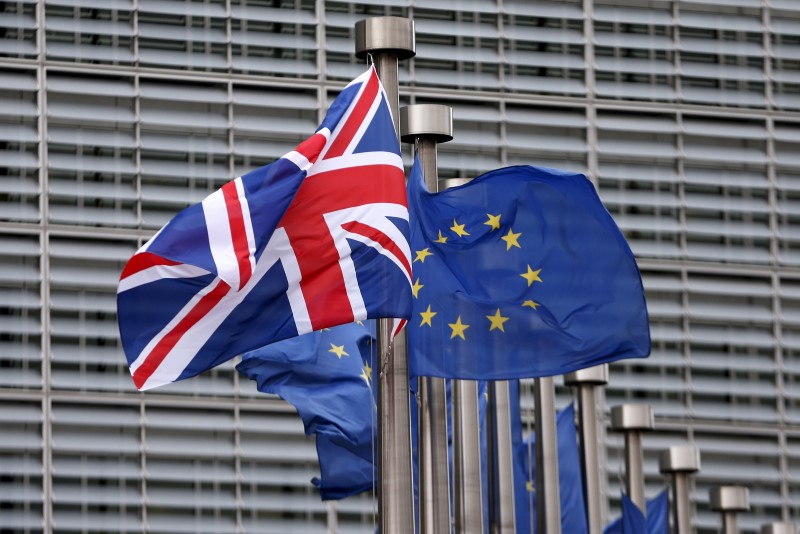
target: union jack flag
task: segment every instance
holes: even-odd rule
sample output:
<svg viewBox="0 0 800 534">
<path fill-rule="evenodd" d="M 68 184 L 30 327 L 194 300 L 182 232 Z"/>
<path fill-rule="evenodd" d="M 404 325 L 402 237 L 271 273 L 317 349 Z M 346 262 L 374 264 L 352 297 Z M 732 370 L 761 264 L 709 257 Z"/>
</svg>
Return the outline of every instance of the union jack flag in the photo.
<svg viewBox="0 0 800 534">
<path fill-rule="evenodd" d="M 121 338 L 135 386 L 142 390 L 194 376 L 242 353 L 285 338 L 340 324 L 377 317 L 408 318 L 411 310 L 411 270 L 408 213 L 403 166 L 387 100 L 373 67 L 349 84 L 334 101 L 317 133 L 275 162 L 233 180 L 198 204 L 181 211 L 130 259 L 120 277 L 117 305 Z"/>
</svg>

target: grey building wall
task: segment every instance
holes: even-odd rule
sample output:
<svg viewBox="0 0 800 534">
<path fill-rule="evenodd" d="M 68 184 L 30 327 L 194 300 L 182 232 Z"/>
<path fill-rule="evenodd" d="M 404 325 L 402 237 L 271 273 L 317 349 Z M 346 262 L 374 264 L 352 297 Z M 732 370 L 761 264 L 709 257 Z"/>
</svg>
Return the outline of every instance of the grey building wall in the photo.
<svg viewBox="0 0 800 534">
<path fill-rule="evenodd" d="M 698 532 L 714 532 L 718 519 L 707 510 L 709 485 L 744 482 L 751 488 L 752 513 L 740 519 L 745 532 L 768 520 L 800 516 L 800 4 L 794 0 L 568 0 L 557 2 L 518 0 L 413 0 L 346 2 L 331 0 L 59 0 L 0 2 L 0 532 L 325 532 L 327 511 L 307 482 L 316 471 L 315 451 L 294 414 L 280 401 L 260 395 L 228 367 L 142 395 L 134 391 L 117 338 L 115 284 L 126 259 L 173 214 L 241 173 L 279 157 L 312 132 L 336 92 L 365 67 L 353 58 L 353 22 L 371 15 L 402 15 L 417 20 L 418 57 L 401 67 L 401 97 L 405 103 L 441 102 L 455 107 L 455 140 L 440 148 L 440 177 L 469 177 L 506 164 L 533 163 L 587 172 L 637 254 L 646 286 L 652 326 L 653 354 L 648 360 L 613 364 L 607 402 L 649 402 L 655 406 L 658 431 L 645 435 L 648 496 L 664 484 L 656 466 L 656 451 L 689 439 L 703 450 L 703 468 L 693 489 Z M 374 502 L 368 494 L 339 505 L 341 532 L 373 531 Z M 621 437 L 609 434 L 609 495 L 616 506 L 622 470 Z M 568 402 L 568 390 L 560 389 L 559 404 Z"/>
</svg>

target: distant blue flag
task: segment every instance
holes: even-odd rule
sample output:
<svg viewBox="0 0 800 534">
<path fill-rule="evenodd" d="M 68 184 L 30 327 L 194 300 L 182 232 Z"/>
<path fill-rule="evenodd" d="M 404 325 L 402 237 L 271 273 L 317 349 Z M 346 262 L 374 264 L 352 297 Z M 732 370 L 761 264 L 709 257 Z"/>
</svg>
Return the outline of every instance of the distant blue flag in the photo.
<svg viewBox="0 0 800 534">
<path fill-rule="evenodd" d="M 371 387 L 374 364 L 373 352 L 374 338 L 367 327 L 356 324 L 348 324 L 282 341 L 246 354 L 236 370 L 256 382 L 260 391 L 278 395 L 296 408 L 303 421 L 307 435 L 315 434 L 321 473 L 320 478 L 313 480 L 324 500 L 339 499 L 372 489 L 375 478 L 375 463 L 376 453 L 374 436 L 377 426 L 375 401 Z"/>
<path fill-rule="evenodd" d="M 648 319 L 640 275 L 631 250 L 589 181 L 581 174 L 521 165 L 491 171 L 462 186 L 433 194 L 425 188 L 419 164 L 415 162 L 408 184 L 413 266 L 413 314 L 408 326 L 410 375 L 471 379 L 511 379 L 561 374 L 624 358 L 646 357 L 651 352 Z"/>
<path fill-rule="evenodd" d="M 646 501 L 647 515 L 646 520 L 638 508 L 629 498 L 626 494 L 622 493 L 622 516 L 607 526 L 604 530 L 604 534 L 668 534 L 668 499 L 666 490 L 662 490 L 657 496 Z"/>
<path fill-rule="evenodd" d="M 574 420 L 574 408 L 572 404 L 557 413 L 557 437 L 559 484 L 562 532 L 574 534 L 588 533 L 581 469 L 581 463 Z M 515 489 L 515 494 L 535 492 L 536 469 L 535 461 L 528 464 L 528 458 L 533 459 L 533 455 L 527 452 L 535 448 L 535 435 L 531 434 L 528 439 L 523 442 L 523 452 L 517 456 L 527 463 L 523 467 L 523 472 L 530 474 L 530 478 L 526 479 L 525 487 L 517 485 Z M 535 525 L 535 496 L 532 498 L 533 505 L 532 522 Z M 518 512 L 517 517 L 518 523 L 526 518 Z M 529 530 L 522 530 L 518 528 L 518 532 L 526 532 Z"/>
</svg>

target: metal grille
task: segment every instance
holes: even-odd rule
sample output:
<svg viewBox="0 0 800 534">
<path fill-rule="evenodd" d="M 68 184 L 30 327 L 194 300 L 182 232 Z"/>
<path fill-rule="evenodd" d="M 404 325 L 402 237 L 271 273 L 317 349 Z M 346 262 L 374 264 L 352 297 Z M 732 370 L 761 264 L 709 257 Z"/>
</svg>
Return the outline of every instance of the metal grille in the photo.
<svg viewBox="0 0 800 534">
<path fill-rule="evenodd" d="M 698 532 L 715 532 L 718 519 L 708 509 L 708 486 L 732 481 L 750 485 L 753 510 L 739 521 L 747 533 L 768 520 L 800 516 L 800 25 L 800 7 L 795 0 L 605 0 L 585 1 L 477 0 L 457 3 L 429 0 L 343 2 L 335 0 L 81 0 L 0 2 L 0 523 L 12 532 L 325 532 L 327 512 L 308 482 L 317 469 L 314 449 L 287 406 L 239 380 L 231 365 L 146 395 L 135 394 L 117 339 L 114 293 L 119 272 L 130 254 L 174 213 L 239 174 L 279 157 L 313 130 L 334 93 L 364 68 L 353 56 L 353 23 L 370 15 L 401 15 L 417 20 L 418 57 L 400 66 L 401 94 L 406 103 L 440 102 L 455 106 L 455 140 L 440 147 L 440 177 L 469 177 L 506 164 L 533 163 L 587 172 L 638 256 L 647 292 L 654 352 L 648 360 L 614 364 L 606 394 L 609 405 L 632 400 L 654 404 L 658 430 L 644 436 L 648 496 L 664 483 L 657 471 L 656 451 L 688 438 L 703 450 L 703 469 L 694 479 Z M 342 532 L 372 531 L 374 501 L 367 495 L 341 503 L 338 522 Z M 608 434 L 609 495 L 616 510 L 620 483 L 622 437 Z M 560 388 L 560 405 L 568 402 L 568 390 Z"/>
</svg>

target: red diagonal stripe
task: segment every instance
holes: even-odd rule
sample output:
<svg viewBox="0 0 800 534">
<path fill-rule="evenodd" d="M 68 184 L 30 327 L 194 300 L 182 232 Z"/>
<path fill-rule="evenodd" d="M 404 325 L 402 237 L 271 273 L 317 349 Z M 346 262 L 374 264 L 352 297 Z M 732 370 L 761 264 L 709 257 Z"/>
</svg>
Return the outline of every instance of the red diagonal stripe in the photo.
<svg viewBox="0 0 800 534">
<path fill-rule="evenodd" d="M 341 156 L 349 145 L 360 127 L 365 121 L 366 116 L 373 104 L 379 88 L 379 84 L 377 76 L 373 70 L 360 97 L 342 129 L 340 131 L 325 155 L 324 160 L 336 157 Z"/>
<path fill-rule="evenodd" d="M 395 256 L 399 260 L 410 277 L 412 272 L 410 263 L 402 251 L 392 239 L 383 232 L 369 225 L 357 221 L 353 221 L 341 225 L 344 230 L 364 236 L 381 245 L 386 250 Z"/>
<path fill-rule="evenodd" d="M 224 197 L 228 215 L 233 246 L 239 269 L 239 287 L 236 289 L 241 289 L 245 285 L 252 275 L 252 267 L 250 261 L 250 254 L 241 205 L 236 187 L 235 180 L 224 184 L 221 189 Z"/>
<path fill-rule="evenodd" d="M 212 310 L 228 292 L 231 288 L 224 281 L 219 280 L 218 284 L 208 293 L 202 297 L 199 301 L 181 321 L 169 332 L 163 337 L 133 374 L 133 382 L 139 390 L 155 371 L 185 333 Z"/>
<path fill-rule="evenodd" d="M 327 142 L 327 138 L 318 132 L 304 141 L 296 147 L 295 151 L 303 155 L 310 163 L 314 163 Z"/>
<path fill-rule="evenodd" d="M 132 275 L 151 267 L 161 265 L 168 266 L 179 265 L 180 262 L 171 261 L 150 252 L 142 252 L 136 254 L 129 260 L 120 276 L 120 280 L 124 279 Z"/>
</svg>

